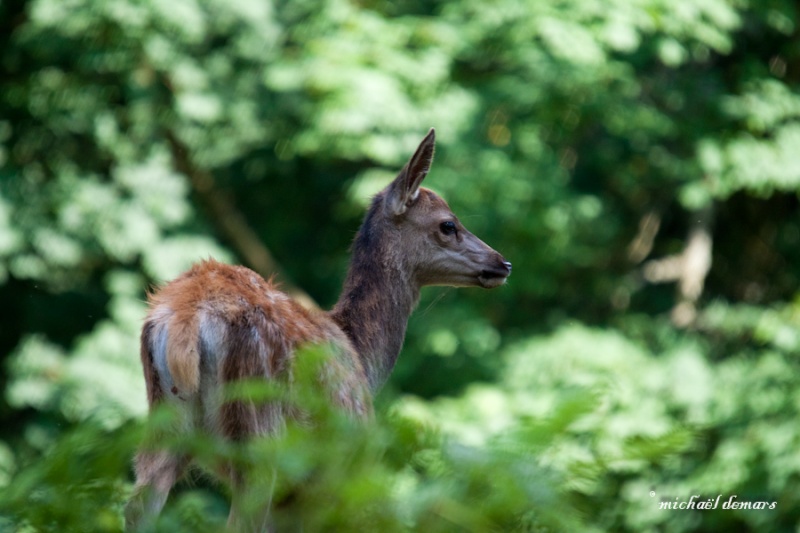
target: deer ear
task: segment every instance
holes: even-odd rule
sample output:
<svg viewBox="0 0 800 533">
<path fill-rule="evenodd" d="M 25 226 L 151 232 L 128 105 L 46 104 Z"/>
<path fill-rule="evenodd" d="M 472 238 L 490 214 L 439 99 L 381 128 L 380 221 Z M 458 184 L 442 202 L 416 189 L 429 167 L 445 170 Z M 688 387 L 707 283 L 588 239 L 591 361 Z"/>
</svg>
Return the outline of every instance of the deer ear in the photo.
<svg viewBox="0 0 800 533">
<path fill-rule="evenodd" d="M 432 127 L 420 144 L 414 154 L 397 177 L 390 186 L 387 200 L 389 208 L 394 215 L 402 215 L 418 196 L 420 185 L 430 170 L 433 159 L 435 143 L 435 131 Z"/>
</svg>

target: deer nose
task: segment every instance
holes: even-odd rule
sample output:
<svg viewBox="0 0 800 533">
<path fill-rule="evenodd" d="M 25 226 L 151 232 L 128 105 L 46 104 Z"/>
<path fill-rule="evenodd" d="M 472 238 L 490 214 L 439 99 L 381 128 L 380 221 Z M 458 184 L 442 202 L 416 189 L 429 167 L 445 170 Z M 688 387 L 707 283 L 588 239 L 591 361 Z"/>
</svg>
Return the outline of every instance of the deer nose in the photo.
<svg viewBox="0 0 800 533">
<path fill-rule="evenodd" d="M 510 274 L 512 270 L 512 263 L 508 261 L 503 261 L 503 264 L 507 269 L 509 273 Z"/>
</svg>

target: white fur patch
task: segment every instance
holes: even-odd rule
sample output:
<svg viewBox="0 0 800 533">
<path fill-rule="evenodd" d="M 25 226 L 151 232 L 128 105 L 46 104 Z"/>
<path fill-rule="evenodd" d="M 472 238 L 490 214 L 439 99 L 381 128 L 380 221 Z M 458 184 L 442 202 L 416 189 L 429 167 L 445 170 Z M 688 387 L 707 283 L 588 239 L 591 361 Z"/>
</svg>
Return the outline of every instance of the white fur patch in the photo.
<svg viewBox="0 0 800 533">
<path fill-rule="evenodd" d="M 164 305 L 152 310 L 151 319 L 154 325 L 153 330 L 151 352 L 155 369 L 158 375 L 160 384 L 164 393 L 165 397 L 170 398 L 174 396 L 171 390 L 174 385 L 174 381 L 169 370 L 167 362 L 168 325 L 173 314 L 172 310 Z"/>
<path fill-rule="evenodd" d="M 225 354 L 227 342 L 227 329 L 225 324 L 218 318 L 206 311 L 202 311 L 199 318 L 199 333 L 201 349 L 201 365 L 216 369 L 221 357 Z"/>
</svg>

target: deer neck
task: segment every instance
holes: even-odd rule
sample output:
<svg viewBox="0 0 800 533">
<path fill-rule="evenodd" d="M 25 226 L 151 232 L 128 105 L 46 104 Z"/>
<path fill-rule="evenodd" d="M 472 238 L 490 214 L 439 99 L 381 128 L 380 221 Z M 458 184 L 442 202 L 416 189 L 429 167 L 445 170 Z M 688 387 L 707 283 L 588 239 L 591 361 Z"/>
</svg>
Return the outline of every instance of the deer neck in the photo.
<svg viewBox="0 0 800 533">
<path fill-rule="evenodd" d="M 380 246 L 384 241 L 374 230 L 370 231 L 362 227 L 355 239 L 353 247 L 353 256 L 340 298 L 329 315 L 336 322 L 349 338 L 360 357 L 371 390 L 375 392 L 385 383 L 393 369 L 402 347 L 409 318 L 419 298 L 419 286 L 413 281 L 411 273 L 404 266 L 404 257 Z"/>
</svg>

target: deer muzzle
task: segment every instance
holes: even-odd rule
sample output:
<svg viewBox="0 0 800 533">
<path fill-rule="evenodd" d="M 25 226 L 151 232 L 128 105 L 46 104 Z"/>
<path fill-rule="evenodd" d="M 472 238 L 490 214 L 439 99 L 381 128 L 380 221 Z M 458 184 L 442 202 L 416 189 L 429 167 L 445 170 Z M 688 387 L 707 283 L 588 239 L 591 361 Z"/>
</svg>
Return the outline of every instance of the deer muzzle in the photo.
<svg viewBox="0 0 800 533">
<path fill-rule="evenodd" d="M 510 276 L 512 269 L 512 264 L 504 259 L 501 258 L 497 265 L 493 265 L 491 268 L 483 269 L 478 277 L 478 280 L 481 286 L 485 288 L 494 288 L 503 285 L 508 277 Z"/>
</svg>

